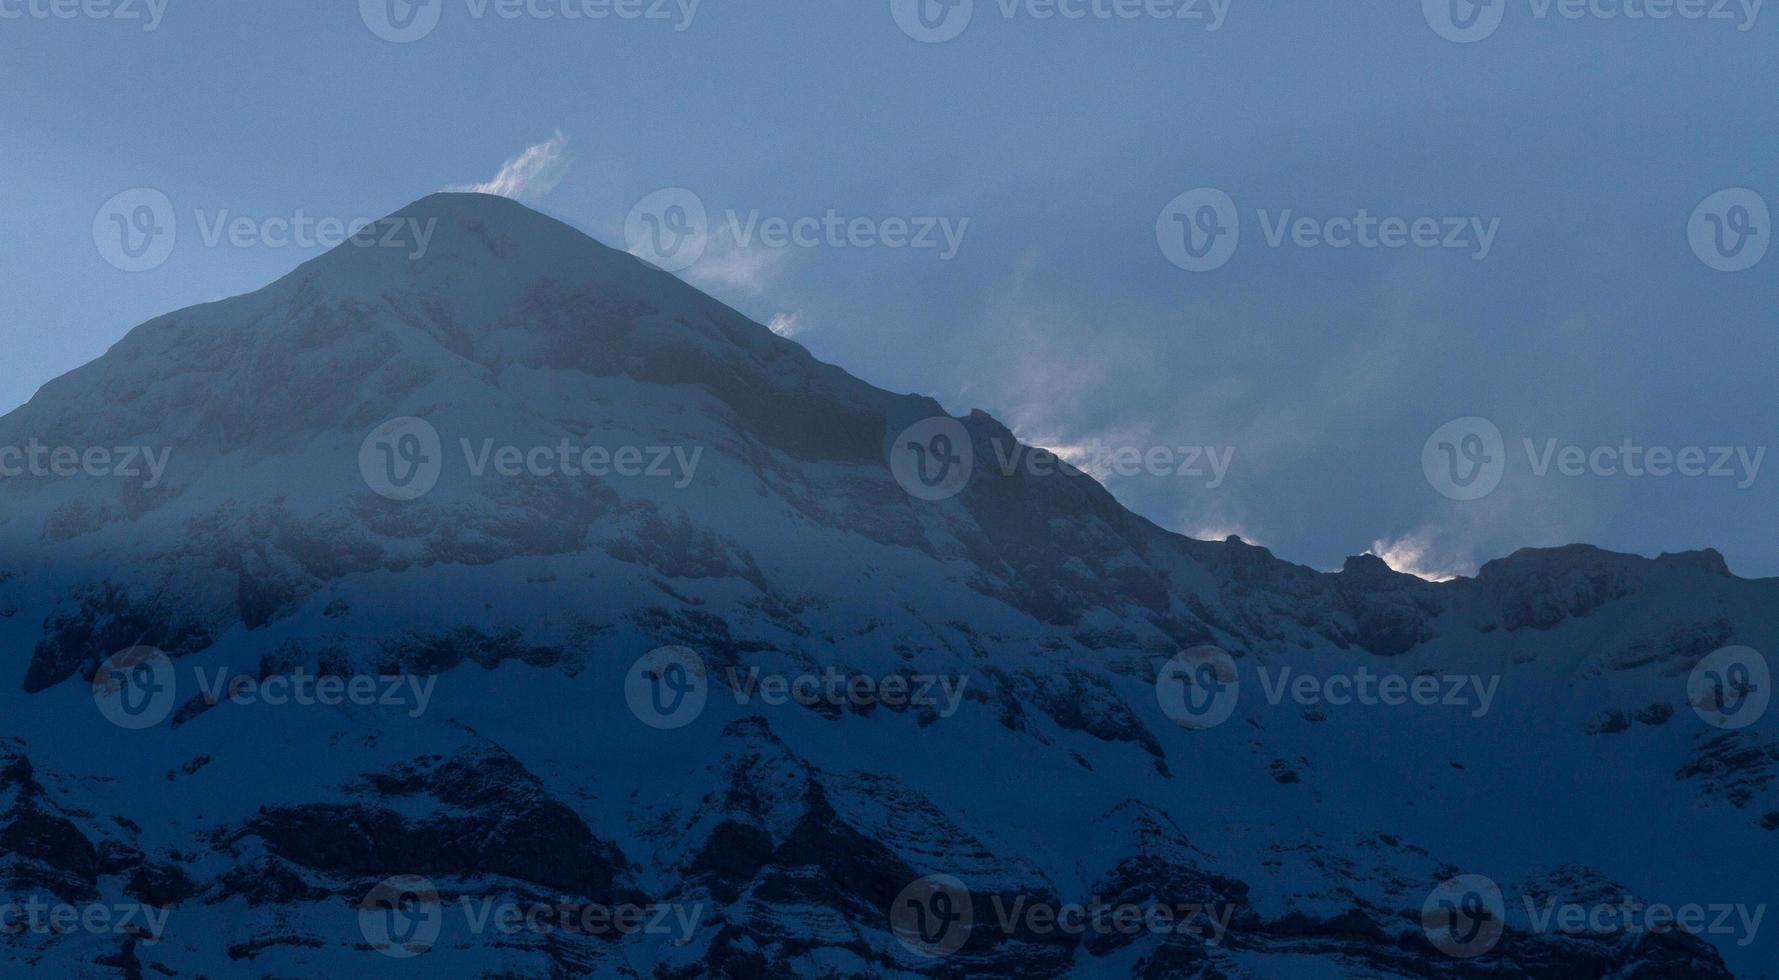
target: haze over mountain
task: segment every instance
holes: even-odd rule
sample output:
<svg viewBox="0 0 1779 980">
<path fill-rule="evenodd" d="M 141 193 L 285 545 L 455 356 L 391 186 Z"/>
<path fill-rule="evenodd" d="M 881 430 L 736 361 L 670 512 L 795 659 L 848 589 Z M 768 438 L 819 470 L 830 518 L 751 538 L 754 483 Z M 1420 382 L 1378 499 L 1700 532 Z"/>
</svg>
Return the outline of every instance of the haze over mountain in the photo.
<svg viewBox="0 0 1779 980">
<path fill-rule="evenodd" d="M 923 500 L 893 464 L 912 427 L 948 417 L 935 400 L 877 390 L 662 271 L 501 197 L 442 193 L 391 216 L 433 229 L 425 251 L 343 245 L 255 293 L 158 317 L 0 421 L 0 446 L 142 448 L 143 476 L 39 476 L 0 482 L 0 638 L 17 679 L 1 702 L 7 888 L 66 901 L 141 901 L 170 910 L 161 942 L 80 934 L 28 937 L 5 948 L 15 964 L 138 975 L 325 975 L 370 969 L 470 975 L 749 976 L 1760 976 L 1779 949 L 1766 935 L 1563 935 L 1531 920 L 1521 897 L 1588 904 L 1627 893 L 1673 904 L 1762 906 L 1779 867 L 1779 749 L 1770 718 L 1742 729 L 1709 723 L 1688 691 L 1703 658 L 1722 648 L 1779 649 L 1779 580 L 1739 579 L 1712 550 L 1643 559 L 1578 545 L 1502 556 L 1471 578 L 1432 584 L 1360 555 L 1332 574 L 1294 565 L 1240 540 L 1198 541 L 1158 528 L 979 411 L 955 421 L 975 469 L 956 492 Z M 673 938 L 475 930 L 452 911 L 464 899 L 655 905 L 696 916 Z M 1083 903 L 1110 895 L 1125 903 L 1222 910 L 1221 930 L 1066 935 L 997 918 L 1009 904 Z M 1464 874 L 1492 878 L 1505 892 L 1505 932 L 1472 960 L 1438 950 L 1422 917 L 1440 885 Z M 401 677 L 393 704 L 279 705 L 204 697 L 204 678 Z M 386 960 L 359 909 L 390 878 L 425 879 L 445 918 L 427 953 Z M 750 672 L 926 683 L 924 704 L 768 704 L 747 682 Z M 938 876 L 961 883 L 976 925 L 957 949 L 922 949 L 893 927 L 905 889 Z M 165 651 L 165 718 L 132 731 L 104 712 L 118 652 L 144 645 Z M 1238 691 L 1224 720 L 1189 725 L 1173 704 L 1180 653 L 1209 644 L 1227 651 Z M 1269 696 L 1289 677 L 1438 679 L 1434 704 L 1363 704 Z M 637 704 L 637 676 L 659 683 L 674 664 L 698 678 L 702 708 L 675 728 Z"/>
</svg>

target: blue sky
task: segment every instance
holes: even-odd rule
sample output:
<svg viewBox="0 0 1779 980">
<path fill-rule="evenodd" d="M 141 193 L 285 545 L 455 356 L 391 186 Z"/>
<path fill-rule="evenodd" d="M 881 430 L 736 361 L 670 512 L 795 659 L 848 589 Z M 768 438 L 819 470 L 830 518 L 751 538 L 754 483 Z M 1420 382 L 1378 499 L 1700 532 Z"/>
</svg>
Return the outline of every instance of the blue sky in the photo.
<svg viewBox="0 0 1779 980">
<path fill-rule="evenodd" d="M 1779 209 L 1779 103 L 1773 80 L 1779 13 L 1748 0 L 1697 8 L 1725 18 L 1631 18 L 1648 0 L 1497 0 L 1473 43 L 1449 41 L 1446 0 L 1376 4 L 1068 0 L 1080 18 L 1043 17 L 1045 1 L 977 0 L 961 33 L 933 44 L 913 39 L 890 0 L 606 4 L 533 0 L 530 7 L 443 0 L 418 10 L 423 38 L 390 42 L 387 0 L 284 4 L 141 0 L 103 16 L 58 17 L 51 0 L 0 0 L 0 334 L 11 357 L 0 377 L 0 407 L 11 408 L 155 314 L 263 286 L 319 249 L 204 240 L 217 218 L 376 217 L 440 188 L 503 181 L 500 188 L 617 246 L 634 207 L 662 188 L 686 188 L 709 213 L 711 243 L 684 277 L 873 383 L 995 413 L 1028 439 L 1075 450 L 1233 449 L 1225 478 L 1145 472 L 1108 478 L 1119 498 L 1164 526 L 1202 536 L 1235 532 L 1318 568 L 1376 546 L 1402 568 L 1458 573 L 1523 546 L 1583 541 L 1642 554 L 1715 545 L 1742 575 L 1779 575 L 1779 461 L 1758 454 L 1779 439 L 1779 253 L 1734 273 L 1710 266 L 1691 243 L 1708 196 L 1738 187 Z M 153 270 L 126 273 L 95 247 L 95 219 L 109 199 L 135 187 L 163 192 L 177 217 L 178 246 Z M 1488 419 L 1506 456 L 1498 487 L 1478 500 L 1451 499 L 1423 458 L 1437 429 L 1468 416 Z M 1217 269 L 1181 269 L 1160 246 L 1169 203 L 1199 187 L 1228 195 L 1241 242 Z M 766 245 L 767 222 L 829 215 L 881 229 L 931 218 L 963 232 L 954 249 Z M 1332 248 L 1362 212 L 1375 220 L 1455 219 L 1466 231 L 1454 247 Z M 1599 449 L 1697 449 L 1728 476 L 1628 476 Z M 963 9 L 933 6 L 927 20 L 951 34 Z M 1588 460 L 1571 477 L 1556 461 L 1570 446 Z M 757 234 L 745 245 L 728 239 L 729 214 Z M 1756 222 L 1740 233 L 1761 248 L 1772 230 Z"/>
</svg>

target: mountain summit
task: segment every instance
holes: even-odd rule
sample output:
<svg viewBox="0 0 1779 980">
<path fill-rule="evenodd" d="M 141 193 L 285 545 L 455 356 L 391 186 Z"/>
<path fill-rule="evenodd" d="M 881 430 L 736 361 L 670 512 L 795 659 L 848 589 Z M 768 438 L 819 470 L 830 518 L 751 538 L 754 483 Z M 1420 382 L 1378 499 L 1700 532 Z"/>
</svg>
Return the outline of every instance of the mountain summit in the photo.
<svg viewBox="0 0 1779 980">
<path fill-rule="evenodd" d="M 17 842 L 7 876 L 14 893 L 170 908 L 165 937 L 56 935 L 11 950 L 18 962 L 169 975 L 338 974 L 418 951 L 428 971 L 509 976 L 1278 976 L 1314 961 L 1366 976 L 1550 975 L 1727 976 L 1775 948 L 1669 932 L 1632 941 L 1555 934 L 1526 917 L 1522 896 L 1580 902 L 1622 892 L 1681 902 L 1754 902 L 1774 870 L 1779 740 L 1699 711 L 1688 682 L 1720 648 L 1779 649 L 1779 582 L 1735 579 L 1713 552 L 1645 559 L 1578 547 L 1519 552 L 1462 581 L 1430 584 L 1363 557 L 1321 574 L 1237 541 L 1195 542 L 1131 514 L 1089 477 L 1050 469 L 988 414 L 950 418 L 933 399 L 879 391 L 663 272 L 501 197 L 440 193 L 391 216 L 428 237 L 425 249 L 344 244 L 258 292 L 152 320 L 0 421 L 0 447 L 41 448 L 43 469 L 0 481 L 0 637 L 14 654 L 0 832 Z M 671 909 L 689 923 L 673 935 L 489 930 L 459 916 L 458 901 Z M 1422 920 L 1442 884 L 1463 873 L 1498 879 L 1509 903 L 1490 948 L 1457 958 Z M 1101 901 L 1193 911 L 1194 930 L 1064 931 L 996 912 Z M 431 941 L 390 943 L 378 897 L 391 889 L 444 919 Z M 370 681 L 370 703 L 269 697 L 304 680 Z M 162 716 L 140 725 L 106 700 L 151 674 Z M 958 941 L 907 929 L 906 910 L 941 910 L 975 920 Z M 1632 858 L 1656 841 L 1683 841 L 1697 858 L 1656 869 Z M 865 690 L 871 698 L 772 696 L 774 677 L 789 691 Z M 1624 798 L 1674 803 L 1626 822 Z M 1208 693 L 1222 717 L 1180 715 Z"/>
</svg>

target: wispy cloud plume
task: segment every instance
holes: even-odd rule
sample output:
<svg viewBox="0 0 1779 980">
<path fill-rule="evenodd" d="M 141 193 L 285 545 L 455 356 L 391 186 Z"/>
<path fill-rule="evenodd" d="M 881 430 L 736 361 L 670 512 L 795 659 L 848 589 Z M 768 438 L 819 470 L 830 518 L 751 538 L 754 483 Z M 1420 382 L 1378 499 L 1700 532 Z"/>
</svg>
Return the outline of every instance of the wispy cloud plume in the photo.
<svg viewBox="0 0 1779 980">
<path fill-rule="evenodd" d="M 774 316 L 768 326 L 776 334 L 782 337 L 789 338 L 795 337 L 802 329 L 802 318 L 800 313 L 790 313 L 780 312 Z"/>
<path fill-rule="evenodd" d="M 1381 559 L 1393 570 L 1432 581 L 1448 581 L 1463 575 L 1475 574 L 1474 562 L 1467 558 L 1458 558 L 1442 553 L 1433 540 L 1431 529 L 1421 528 L 1409 534 L 1393 539 L 1380 539 L 1374 542 L 1369 553 Z"/>
<path fill-rule="evenodd" d="M 755 294 L 762 293 L 778 277 L 786 256 L 786 249 L 771 249 L 757 246 L 747 247 L 736 244 L 730 236 L 712 233 L 708 250 L 698 263 L 686 272 L 686 277 L 702 288 L 721 290 L 740 290 Z"/>
<path fill-rule="evenodd" d="M 493 178 L 487 182 L 450 188 L 454 191 L 493 194 L 532 204 L 556 187 L 572 162 L 566 151 L 567 138 L 559 129 L 549 140 L 526 148 L 523 152 L 507 161 Z"/>
<path fill-rule="evenodd" d="M 1188 537 L 1203 541 L 1223 541 L 1231 537 L 1237 537 L 1247 544 L 1265 547 L 1265 543 L 1257 539 L 1240 526 L 1225 524 L 1203 524 L 1189 527 L 1184 533 Z"/>
</svg>

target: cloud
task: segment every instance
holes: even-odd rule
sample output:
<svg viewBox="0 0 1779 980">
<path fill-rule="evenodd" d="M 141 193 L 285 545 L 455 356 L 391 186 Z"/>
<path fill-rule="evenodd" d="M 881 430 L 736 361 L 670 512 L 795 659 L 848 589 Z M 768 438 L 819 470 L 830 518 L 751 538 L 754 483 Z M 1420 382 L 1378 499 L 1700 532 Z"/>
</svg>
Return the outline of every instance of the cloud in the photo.
<svg viewBox="0 0 1779 980">
<path fill-rule="evenodd" d="M 1375 540 L 1368 553 L 1380 558 L 1393 570 L 1432 581 L 1448 581 L 1463 575 L 1475 574 L 1474 562 L 1468 558 L 1455 558 L 1449 555 L 1440 555 L 1434 543 L 1432 530 L 1425 527 L 1393 540 L 1383 539 Z"/>
<path fill-rule="evenodd" d="M 714 232 L 710 235 L 708 252 L 684 274 L 697 285 L 708 290 L 738 290 L 759 295 L 777 279 L 784 261 L 786 250 L 760 247 L 744 247 L 735 243 L 727 236 L 720 236 Z"/>
<path fill-rule="evenodd" d="M 795 337 L 802 330 L 801 313 L 785 313 L 781 312 L 774 316 L 768 326 L 777 335 L 787 338 Z"/>
<path fill-rule="evenodd" d="M 566 172 L 571 160 L 566 151 L 567 138 L 559 129 L 549 140 L 529 147 L 505 163 L 491 180 L 484 183 L 448 188 L 453 191 L 481 193 L 502 196 L 528 203 L 534 203 L 555 188 Z"/>
<path fill-rule="evenodd" d="M 1264 547 L 1265 543 L 1257 539 L 1239 525 L 1221 524 L 1216 523 L 1188 527 L 1184 536 L 1203 541 L 1223 541 L 1230 537 L 1237 537 L 1247 544 Z"/>
</svg>

